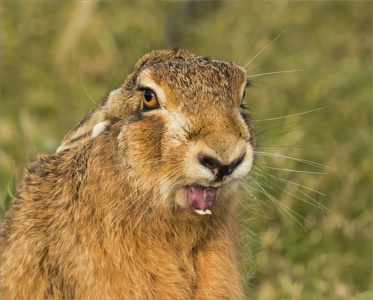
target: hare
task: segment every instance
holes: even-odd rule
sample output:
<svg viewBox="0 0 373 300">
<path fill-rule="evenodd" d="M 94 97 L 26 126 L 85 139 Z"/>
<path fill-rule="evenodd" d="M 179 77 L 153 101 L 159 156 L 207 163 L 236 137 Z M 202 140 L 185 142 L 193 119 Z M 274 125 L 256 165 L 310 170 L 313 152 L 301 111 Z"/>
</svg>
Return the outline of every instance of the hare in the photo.
<svg viewBox="0 0 373 300">
<path fill-rule="evenodd" d="M 220 61 L 198 56 L 185 50 L 174 49 L 154 51 L 140 59 L 122 86 L 112 91 L 71 131 L 66 135 L 56 153 L 49 155 L 41 155 L 26 170 L 10 209 L 6 215 L 1 230 L 2 259 L 1 264 L 1 290 L 3 299 L 14 298 L 45 299 L 49 298 L 108 299 L 240 298 L 244 297 L 241 278 L 238 266 L 239 243 L 237 217 L 237 207 L 254 161 L 255 137 L 254 128 L 242 104 L 245 88 L 249 83 L 243 68 L 231 62 Z"/>
</svg>

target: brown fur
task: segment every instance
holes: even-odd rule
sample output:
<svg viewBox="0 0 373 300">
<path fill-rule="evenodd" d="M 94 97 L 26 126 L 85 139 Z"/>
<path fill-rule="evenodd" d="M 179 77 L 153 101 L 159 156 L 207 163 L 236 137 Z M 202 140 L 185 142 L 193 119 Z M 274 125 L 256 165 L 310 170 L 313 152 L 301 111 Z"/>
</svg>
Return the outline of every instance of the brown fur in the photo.
<svg viewBox="0 0 373 300">
<path fill-rule="evenodd" d="M 183 50 L 154 51 L 140 60 L 121 88 L 111 93 L 86 116 L 81 123 L 66 136 L 56 154 L 42 155 L 28 167 L 11 207 L 6 216 L 1 231 L 2 254 L 1 271 L 1 286 L 2 298 L 86 298 L 90 299 L 137 298 L 141 299 L 154 298 L 164 299 L 177 298 L 243 298 L 240 276 L 237 265 L 239 246 L 237 223 L 236 204 L 250 166 L 255 136 L 248 117 L 240 107 L 242 84 L 246 81 L 244 70 L 235 64 L 202 58 Z M 183 187 L 193 184 L 208 186 L 212 184 L 195 158 L 196 153 L 213 149 L 222 162 L 227 163 L 229 155 L 241 147 L 246 154 L 240 174 L 228 175 L 218 188 L 218 196 L 211 215 L 199 215 L 180 204 Z M 164 91 L 163 108 L 145 112 L 141 109 L 143 94 L 138 85 L 144 72 Z M 94 126 L 103 121 L 106 128 L 95 137 L 90 136 Z"/>
</svg>

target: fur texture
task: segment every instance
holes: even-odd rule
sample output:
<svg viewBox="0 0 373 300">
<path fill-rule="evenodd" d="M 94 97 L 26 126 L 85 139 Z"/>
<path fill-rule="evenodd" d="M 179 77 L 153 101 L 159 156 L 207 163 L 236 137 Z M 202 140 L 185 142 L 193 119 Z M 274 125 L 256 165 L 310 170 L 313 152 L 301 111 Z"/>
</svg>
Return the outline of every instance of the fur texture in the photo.
<svg viewBox="0 0 373 300">
<path fill-rule="evenodd" d="M 199 57 L 187 51 L 175 49 L 168 51 L 155 51 L 143 57 L 121 87 L 108 94 L 65 138 L 55 154 L 41 155 L 27 169 L 11 207 L 6 216 L 1 231 L 2 254 L 1 285 L 2 298 L 39 298 L 140 299 L 157 298 L 161 299 L 188 298 L 243 298 L 240 275 L 237 264 L 239 245 L 236 205 L 253 162 L 255 139 L 254 129 L 241 105 L 246 81 L 244 69 L 233 63 L 211 60 L 205 57 Z"/>
</svg>

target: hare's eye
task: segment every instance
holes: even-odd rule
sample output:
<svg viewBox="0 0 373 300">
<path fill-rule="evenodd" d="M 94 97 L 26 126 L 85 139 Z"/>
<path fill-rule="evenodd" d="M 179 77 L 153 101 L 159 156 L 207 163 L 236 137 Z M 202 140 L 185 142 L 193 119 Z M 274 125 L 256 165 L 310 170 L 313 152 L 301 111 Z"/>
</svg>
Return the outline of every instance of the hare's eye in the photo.
<svg viewBox="0 0 373 300">
<path fill-rule="evenodd" d="M 144 110 L 148 110 L 157 108 L 158 106 L 158 102 L 156 96 L 152 90 L 148 89 L 144 89 L 143 94 L 143 106 Z"/>
</svg>

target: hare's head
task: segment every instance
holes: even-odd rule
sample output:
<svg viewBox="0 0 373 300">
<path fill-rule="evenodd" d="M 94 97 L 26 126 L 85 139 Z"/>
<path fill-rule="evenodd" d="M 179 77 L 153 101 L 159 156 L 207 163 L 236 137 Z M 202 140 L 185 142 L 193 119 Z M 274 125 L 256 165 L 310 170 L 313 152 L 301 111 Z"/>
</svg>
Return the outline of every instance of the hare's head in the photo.
<svg viewBox="0 0 373 300">
<path fill-rule="evenodd" d="M 134 71 L 120 88 L 111 92 L 72 132 L 67 135 L 59 151 L 73 147 L 80 136 L 91 139 L 97 139 L 100 135 L 109 132 L 112 122 L 121 127 L 117 134 L 111 133 L 116 142 L 115 154 L 119 164 L 123 165 L 123 176 L 135 188 L 155 199 L 150 205 L 160 205 L 172 208 L 180 208 L 203 214 L 210 214 L 214 206 L 222 202 L 221 196 L 236 192 L 243 183 L 252 166 L 255 142 L 254 129 L 242 106 L 242 102 L 247 81 L 244 69 L 234 63 L 214 60 L 204 57 L 200 57 L 183 50 L 155 51 L 143 57 L 136 65 Z"/>
</svg>

